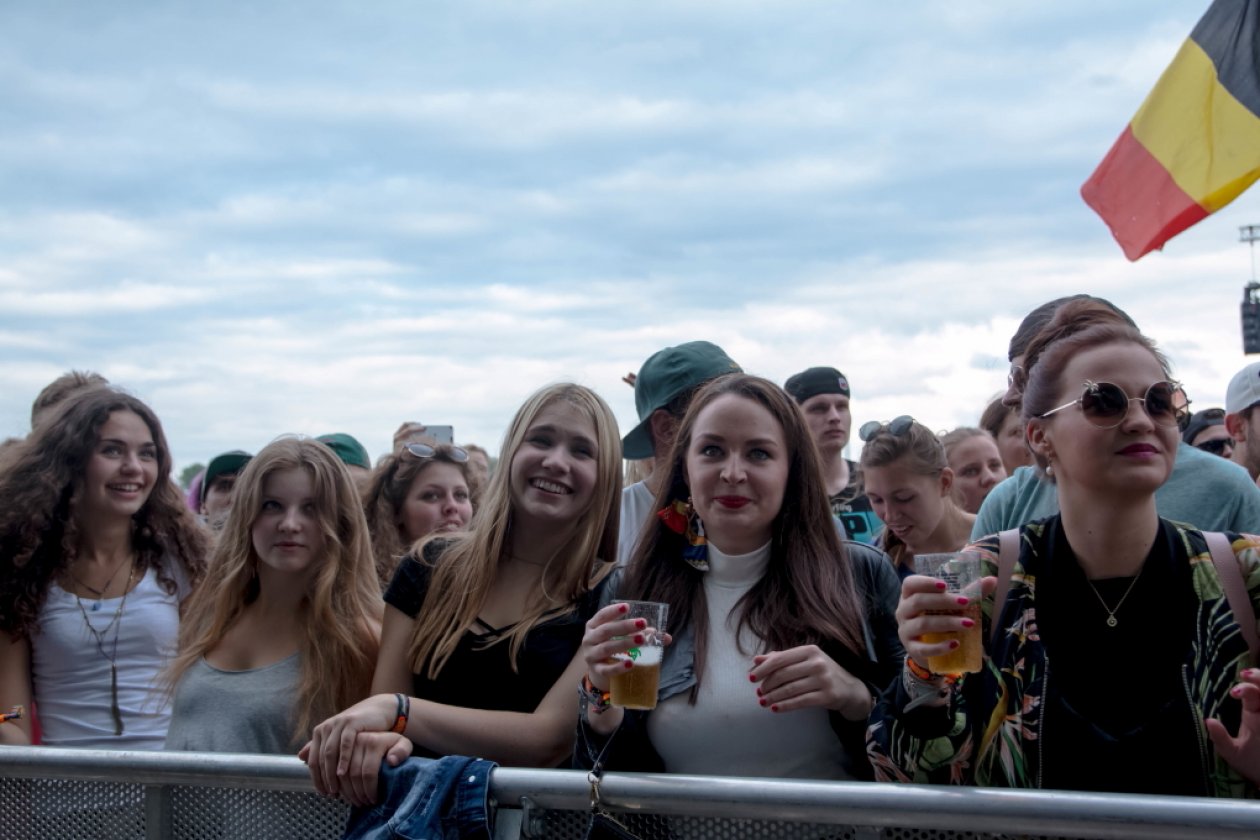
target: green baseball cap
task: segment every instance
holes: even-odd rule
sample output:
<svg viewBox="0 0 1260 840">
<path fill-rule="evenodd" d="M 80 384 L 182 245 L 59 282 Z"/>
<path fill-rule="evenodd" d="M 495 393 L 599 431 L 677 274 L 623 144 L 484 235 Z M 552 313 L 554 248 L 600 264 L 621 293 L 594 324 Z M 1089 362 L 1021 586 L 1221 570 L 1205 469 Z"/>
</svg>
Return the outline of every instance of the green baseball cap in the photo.
<svg viewBox="0 0 1260 840">
<path fill-rule="evenodd" d="M 649 420 L 653 412 L 666 406 L 676 397 L 721 375 L 743 371 L 719 346 L 706 341 L 694 341 L 660 350 L 645 361 L 635 379 L 635 404 L 640 423 L 623 438 L 623 456 L 630 460 L 650 458 L 654 453 Z"/>
<path fill-rule="evenodd" d="M 346 433 L 335 433 L 320 436 L 315 439 L 327 446 L 348 466 L 357 466 L 368 470 L 372 469 L 371 459 L 366 449 L 357 439 Z"/>
<path fill-rule="evenodd" d="M 210 487 L 218 476 L 232 475 L 240 472 L 253 456 L 243 450 L 233 450 L 216 456 L 211 459 L 205 470 L 201 484 L 199 501 L 204 504 L 206 496 Z"/>
</svg>

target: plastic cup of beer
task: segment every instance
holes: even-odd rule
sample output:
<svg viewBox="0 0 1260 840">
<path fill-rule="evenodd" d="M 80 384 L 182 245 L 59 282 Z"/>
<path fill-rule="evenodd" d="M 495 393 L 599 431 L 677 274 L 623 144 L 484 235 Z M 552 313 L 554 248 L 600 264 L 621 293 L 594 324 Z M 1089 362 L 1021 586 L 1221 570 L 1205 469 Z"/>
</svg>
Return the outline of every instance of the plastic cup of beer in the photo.
<svg viewBox="0 0 1260 840">
<path fill-rule="evenodd" d="M 668 609 L 666 603 L 638 601 L 625 601 L 629 608 L 624 618 L 629 619 L 641 618 L 646 620 L 643 643 L 624 652 L 613 655 L 619 660 L 632 662 L 633 667 L 615 673 L 611 678 L 610 687 L 611 701 L 613 705 L 629 709 L 649 710 L 656 708 L 661 663 L 663 656 L 663 638 Z"/>
<path fill-rule="evenodd" d="M 959 642 L 958 647 L 944 654 L 927 658 L 927 668 L 934 673 L 952 675 L 977 672 L 981 669 L 983 653 L 981 631 L 980 590 L 980 556 L 972 551 L 915 555 L 915 564 L 917 573 L 945 581 L 948 594 L 967 596 L 972 602 L 955 610 L 930 611 L 930 614 L 960 615 L 972 619 L 974 623 L 972 627 L 944 633 L 925 633 L 921 639 L 926 643 L 937 643 L 955 640 Z"/>
</svg>

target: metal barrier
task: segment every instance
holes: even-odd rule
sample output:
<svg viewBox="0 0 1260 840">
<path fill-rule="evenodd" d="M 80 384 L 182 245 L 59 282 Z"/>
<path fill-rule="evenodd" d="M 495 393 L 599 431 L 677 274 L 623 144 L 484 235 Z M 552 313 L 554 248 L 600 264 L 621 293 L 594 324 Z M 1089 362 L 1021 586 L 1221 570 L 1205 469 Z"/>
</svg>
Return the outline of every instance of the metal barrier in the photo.
<svg viewBox="0 0 1260 840">
<path fill-rule="evenodd" d="M 602 800 L 646 838 L 827 838 L 831 840 L 931 840 L 991 837 L 1085 838 L 1166 838 L 1216 840 L 1260 836 L 1260 802 L 856 783 L 838 783 L 640 774 L 608 774 L 601 785 Z M 295 758 L 255 755 L 89 751 L 46 748 L 0 747 L 0 835 L 7 840 L 195 838 L 337 838 L 345 822 L 346 806 L 314 794 L 305 766 Z M 498 806 L 495 838 L 582 838 L 591 789 L 583 772 L 500 768 L 492 776 L 491 793 Z"/>
</svg>

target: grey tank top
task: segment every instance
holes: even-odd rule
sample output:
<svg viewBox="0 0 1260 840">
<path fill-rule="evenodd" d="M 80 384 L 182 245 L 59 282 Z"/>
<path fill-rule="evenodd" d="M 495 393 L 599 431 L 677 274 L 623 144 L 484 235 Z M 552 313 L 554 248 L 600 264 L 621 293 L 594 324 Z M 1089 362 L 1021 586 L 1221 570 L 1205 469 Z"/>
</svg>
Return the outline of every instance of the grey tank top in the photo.
<svg viewBox="0 0 1260 840">
<path fill-rule="evenodd" d="M 264 667 L 243 671 L 228 671 L 217 669 L 202 658 L 187 669 L 176 688 L 173 700 L 171 721 L 165 744 L 165 750 L 248 753 L 294 754 L 300 746 L 293 743 L 293 708 L 301 675 L 300 654 L 296 653 L 288 658 Z"/>
</svg>

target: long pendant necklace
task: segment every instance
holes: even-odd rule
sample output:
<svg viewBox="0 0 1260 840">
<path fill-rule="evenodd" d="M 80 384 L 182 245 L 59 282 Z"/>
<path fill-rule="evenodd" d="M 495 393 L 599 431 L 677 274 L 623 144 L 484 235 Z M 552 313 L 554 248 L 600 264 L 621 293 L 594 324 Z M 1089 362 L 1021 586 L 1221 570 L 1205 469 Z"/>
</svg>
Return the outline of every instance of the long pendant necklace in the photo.
<svg viewBox="0 0 1260 840">
<path fill-rule="evenodd" d="M 1114 608 L 1109 608 L 1099 592 L 1094 586 L 1093 583 L 1086 578 L 1087 584 L 1093 592 L 1108 615 L 1106 621 L 1107 627 L 1114 628 L 1119 624 L 1115 614 L 1121 607 L 1134 588 L 1146 566 L 1145 562 Z"/>
<path fill-rule="evenodd" d="M 126 600 L 134 580 L 136 565 L 133 558 L 126 588 L 115 614 L 103 630 L 98 632 L 91 624 L 81 598 L 76 593 L 75 598 L 88 630 L 94 638 L 99 653 L 110 664 L 111 680 L 111 696 L 110 711 L 114 726 L 114 736 L 122 736 L 124 729 L 118 695 L 117 669 L 116 665 L 118 644 L 121 628 L 121 619 L 125 606 Z M 105 639 L 112 628 L 114 632 L 113 646 L 110 654 L 105 653 Z"/>
<path fill-rule="evenodd" d="M 134 557 L 129 557 L 119 562 L 102 588 L 98 590 L 80 579 L 72 570 L 69 574 L 76 584 L 90 592 L 95 596 L 95 600 L 91 607 L 91 611 L 98 612 L 101 608 L 101 603 L 121 568 L 130 561 L 134 562 Z"/>
</svg>

